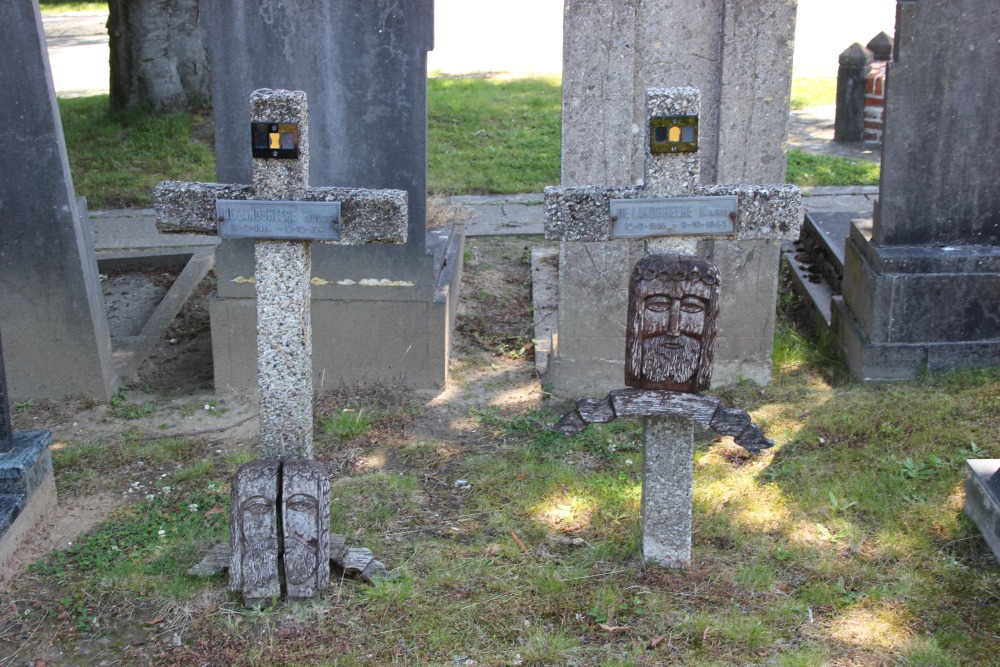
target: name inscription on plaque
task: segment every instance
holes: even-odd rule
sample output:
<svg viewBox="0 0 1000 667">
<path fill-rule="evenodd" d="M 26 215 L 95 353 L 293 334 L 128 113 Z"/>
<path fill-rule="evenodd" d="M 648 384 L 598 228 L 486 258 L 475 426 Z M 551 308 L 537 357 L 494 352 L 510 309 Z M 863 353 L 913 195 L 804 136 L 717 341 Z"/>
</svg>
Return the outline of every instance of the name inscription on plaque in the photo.
<svg viewBox="0 0 1000 667">
<path fill-rule="evenodd" d="M 265 201 L 257 200 L 217 200 L 216 207 L 219 235 L 224 238 L 244 238 L 278 240 L 335 241 L 340 240 L 340 202 Z"/>
<path fill-rule="evenodd" d="M 684 235 L 732 235 L 735 231 L 735 221 L 738 208 L 738 196 L 720 196 L 632 199 L 616 199 L 609 201 L 612 224 L 612 238 L 635 238 Z"/>
</svg>

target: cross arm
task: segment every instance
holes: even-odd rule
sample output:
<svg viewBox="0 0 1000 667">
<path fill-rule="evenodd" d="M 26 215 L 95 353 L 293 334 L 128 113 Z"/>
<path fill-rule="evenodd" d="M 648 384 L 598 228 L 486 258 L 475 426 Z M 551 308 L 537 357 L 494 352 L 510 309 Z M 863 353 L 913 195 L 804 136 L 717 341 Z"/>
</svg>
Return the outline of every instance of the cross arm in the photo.
<svg viewBox="0 0 1000 667">
<path fill-rule="evenodd" d="M 307 189 L 300 201 L 315 202 L 339 201 L 341 205 L 341 236 L 338 244 L 355 245 L 370 243 L 404 243 L 407 237 L 408 217 L 407 192 L 402 190 L 322 187 Z M 218 234 L 215 202 L 220 199 L 245 200 L 253 199 L 254 191 L 250 185 L 163 181 L 154 188 L 154 204 L 156 227 L 162 233 Z"/>
<path fill-rule="evenodd" d="M 607 423 L 623 417 L 669 416 L 686 418 L 704 425 L 721 435 L 733 436 L 736 443 L 754 454 L 759 454 L 761 450 L 772 447 L 774 443 L 764 435 L 760 428 L 751 422 L 751 417 L 745 411 L 723 406 L 718 398 L 693 393 L 628 388 L 610 392 L 605 398 L 585 398 L 578 401 L 575 409 L 566 413 L 551 429 L 569 437 L 578 434 L 590 423 Z"/>
<path fill-rule="evenodd" d="M 547 240 L 574 241 L 606 241 L 612 239 L 612 221 L 610 213 L 610 200 L 615 199 L 637 199 L 653 197 L 642 188 L 583 186 L 565 187 L 549 186 L 544 189 L 545 223 L 545 235 Z M 713 196 L 734 195 L 739 198 L 733 238 L 739 240 L 774 238 L 793 240 L 799 235 L 801 195 L 798 186 L 788 184 L 760 185 L 700 185 L 691 192 L 691 196 Z"/>
</svg>

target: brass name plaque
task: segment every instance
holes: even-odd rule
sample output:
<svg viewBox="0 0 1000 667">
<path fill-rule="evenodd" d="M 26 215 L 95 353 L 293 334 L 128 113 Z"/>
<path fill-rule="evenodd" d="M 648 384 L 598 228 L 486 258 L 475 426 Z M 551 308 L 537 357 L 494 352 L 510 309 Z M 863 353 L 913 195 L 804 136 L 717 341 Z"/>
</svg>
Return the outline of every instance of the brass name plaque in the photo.
<svg viewBox="0 0 1000 667">
<path fill-rule="evenodd" d="M 738 206 L 738 197 L 734 195 L 716 196 L 633 199 L 615 199 L 610 201 L 610 212 L 612 224 L 612 238 L 638 238 L 668 236 L 680 236 L 731 235 L 735 233 L 735 223 Z"/>
<path fill-rule="evenodd" d="M 255 200 L 217 200 L 216 205 L 219 235 L 224 238 L 244 238 L 278 240 L 327 241 L 336 241 L 340 239 L 340 202 L 265 201 Z"/>
</svg>

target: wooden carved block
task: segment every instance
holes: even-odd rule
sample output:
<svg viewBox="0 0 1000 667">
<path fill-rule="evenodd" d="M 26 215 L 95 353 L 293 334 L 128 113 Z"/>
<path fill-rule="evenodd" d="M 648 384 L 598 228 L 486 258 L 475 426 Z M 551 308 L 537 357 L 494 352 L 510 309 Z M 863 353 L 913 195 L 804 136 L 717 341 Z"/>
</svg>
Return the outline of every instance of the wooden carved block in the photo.
<svg viewBox="0 0 1000 667">
<path fill-rule="evenodd" d="M 323 465 L 311 460 L 286 460 L 283 465 L 282 507 L 284 567 L 287 597 L 292 598 L 308 598 L 328 590 L 330 581 L 330 539 L 329 528 L 330 506 L 329 502 L 330 482 Z"/>
<path fill-rule="evenodd" d="M 696 392 L 708 389 L 710 384 L 719 304 L 720 275 L 718 269 L 706 259 L 694 256 L 653 254 L 643 257 L 635 266 L 630 280 L 626 335 L 625 384 L 629 387 L 687 392 Z"/>
<path fill-rule="evenodd" d="M 231 553 L 229 587 L 232 591 L 242 593 L 247 605 L 257 604 L 268 599 L 280 598 L 279 556 L 280 550 L 276 501 L 278 497 L 278 479 L 281 462 L 274 460 L 256 460 L 241 466 L 233 477 L 231 497 Z"/>
</svg>

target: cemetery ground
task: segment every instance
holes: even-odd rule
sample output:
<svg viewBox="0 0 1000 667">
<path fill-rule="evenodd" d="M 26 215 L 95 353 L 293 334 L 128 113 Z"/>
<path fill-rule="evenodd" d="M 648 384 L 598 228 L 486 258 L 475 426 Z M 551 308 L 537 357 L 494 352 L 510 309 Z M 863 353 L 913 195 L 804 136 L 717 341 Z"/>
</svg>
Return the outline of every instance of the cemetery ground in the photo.
<svg viewBox="0 0 1000 667">
<path fill-rule="evenodd" d="M 822 342 L 800 327 L 795 300 L 784 288 L 772 386 L 740 385 L 718 393 L 748 410 L 778 444 L 755 458 L 726 438 L 700 443 L 695 456 L 693 563 L 689 571 L 646 568 L 639 563 L 640 426 L 619 421 L 568 439 L 546 429 L 566 407 L 540 387 L 532 364 L 529 248 L 545 243 L 538 237 L 468 238 L 452 378 L 446 391 L 429 402 L 382 388 L 318 396 L 316 456 L 332 471 L 332 530 L 373 551 L 397 576 L 370 586 L 335 571 L 333 589 L 324 599 L 250 611 L 227 592 L 224 577 L 196 578 L 185 573 L 216 542 L 227 540 L 229 477 L 254 451 L 242 407 L 206 392 L 208 322 L 203 310 L 210 283 L 179 317 L 139 382 L 107 406 L 72 402 L 14 405 L 15 424 L 52 426 L 57 483 L 64 512 L 90 507 L 101 520 L 37 560 L 9 586 L 0 609 L 0 665 L 256 665 L 279 664 L 380 665 L 955 665 L 992 664 L 1000 626 L 1000 573 L 986 544 L 962 513 L 964 459 L 1000 454 L 1000 372 L 972 371 L 871 387 L 851 382 Z"/>
</svg>

